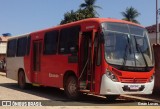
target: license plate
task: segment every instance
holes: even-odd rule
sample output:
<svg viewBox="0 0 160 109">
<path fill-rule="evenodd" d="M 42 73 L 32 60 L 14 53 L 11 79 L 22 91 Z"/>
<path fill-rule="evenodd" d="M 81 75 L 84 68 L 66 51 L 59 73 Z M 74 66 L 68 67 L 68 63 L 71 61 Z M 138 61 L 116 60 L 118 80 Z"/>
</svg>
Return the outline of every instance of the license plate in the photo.
<svg viewBox="0 0 160 109">
<path fill-rule="evenodd" d="M 131 85 L 129 86 L 130 90 L 138 90 L 140 86 L 138 85 Z"/>
</svg>

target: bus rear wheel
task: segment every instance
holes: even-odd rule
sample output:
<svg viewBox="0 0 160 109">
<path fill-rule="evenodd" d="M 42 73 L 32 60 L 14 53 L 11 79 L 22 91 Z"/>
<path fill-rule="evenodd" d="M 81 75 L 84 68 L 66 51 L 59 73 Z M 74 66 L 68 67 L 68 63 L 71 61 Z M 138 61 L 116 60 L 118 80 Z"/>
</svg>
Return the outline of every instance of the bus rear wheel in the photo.
<svg viewBox="0 0 160 109">
<path fill-rule="evenodd" d="M 18 85 L 21 89 L 25 89 L 26 87 L 26 81 L 24 71 L 20 70 L 22 71 L 19 71 L 18 76 Z"/>
<path fill-rule="evenodd" d="M 121 95 L 106 95 L 107 101 L 114 101 Z"/>
<path fill-rule="evenodd" d="M 69 76 L 67 80 L 66 79 L 66 83 L 64 83 L 65 85 L 64 89 L 66 94 L 68 98 L 73 99 L 74 99 L 74 100 L 78 98 L 79 94 L 78 88 L 78 84 L 77 80 L 75 76 Z"/>
</svg>

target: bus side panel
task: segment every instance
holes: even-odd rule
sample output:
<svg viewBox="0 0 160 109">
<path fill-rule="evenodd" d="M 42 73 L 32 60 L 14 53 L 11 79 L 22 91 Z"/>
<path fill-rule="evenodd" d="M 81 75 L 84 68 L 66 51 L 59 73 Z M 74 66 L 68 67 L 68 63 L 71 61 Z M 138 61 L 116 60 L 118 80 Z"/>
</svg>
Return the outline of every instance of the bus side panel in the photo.
<svg viewBox="0 0 160 109">
<path fill-rule="evenodd" d="M 69 70 L 75 72 L 76 76 L 77 74 L 77 65 L 79 64 L 75 63 L 77 64 L 73 63 L 68 63 L 68 55 L 52 55 L 50 56 L 43 56 L 42 61 L 42 83 L 43 85 L 57 87 L 62 88 L 63 86 L 63 77 L 65 72 Z"/>
<path fill-rule="evenodd" d="M 31 65 L 31 61 L 30 57 L 26 56 L 24 58 L 24 68 L 25 72 L 24 70 L 25 74 L 25 75 L 28 80 L 27 82 L 30 83 L 32 83 L 31 76 L 31 67 L 32 69 Z"/>
<path fill-rule="evenodd" d="M 7 77 L 14 80 L 18 80 L 18 71 L 20 68 L 24 69 L 24 61 L 23 57 L 8 57 L 6 58 L 7 66 L 6 65 L 7 73 Z"/>
<path fill-rule="evenodd" d="M 100 89 L 101 77 L 101 66 L 97 66 L 99 67 L 96 67 L 95 72 L 96 77 L 95 78 L 95 94 L 99 94 L 100 93 Z"/>
</svg>

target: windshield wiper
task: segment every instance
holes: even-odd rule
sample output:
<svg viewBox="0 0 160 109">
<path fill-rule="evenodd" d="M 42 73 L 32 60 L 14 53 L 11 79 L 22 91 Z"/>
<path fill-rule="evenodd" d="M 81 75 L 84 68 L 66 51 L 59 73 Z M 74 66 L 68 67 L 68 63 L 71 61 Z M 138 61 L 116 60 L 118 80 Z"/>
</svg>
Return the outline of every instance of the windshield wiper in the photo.
<svg viewBox="0 0 160 109">
<path fill-rule="evenodd" d="M 123 58 L 123 64 L 121 68 L 124 69 L 125 65 L 126 65 L 126 61 L 128 56 L 127 54 L 127 50 L 128 50 L 130 45 L 128 36 L 127 35 L 127 40 L 128 42 L 125 48 L 125 52 Z"/>
<path fill-rule="evenodd" d="M 146 70 L 148 70 L 148 64 L 143 52 L 142 51 L 137 42 L 135 35 L 133 36 L 136 44 L 136 49 L 139 50 L 139 51 L 141 54 L 144 60 L 146 66 Z M 136 59 L 135 62 L 136 64 Z"/>
</svg>

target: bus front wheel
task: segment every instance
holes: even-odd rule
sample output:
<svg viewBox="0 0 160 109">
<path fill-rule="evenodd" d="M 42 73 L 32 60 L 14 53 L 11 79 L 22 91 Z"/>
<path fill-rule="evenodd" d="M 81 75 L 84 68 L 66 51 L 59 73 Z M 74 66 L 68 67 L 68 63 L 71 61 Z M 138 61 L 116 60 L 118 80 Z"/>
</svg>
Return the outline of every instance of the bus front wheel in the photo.
<svg viewBox="0 0 160 109">
<path fill-rule="evenodd" d="M 18 85 L 21 89 L 25 89 L 26 87 L 26 81 L 24 71 L 21 70 L 18 74 Z"/>
<path fill-rule="evenodd" d="M 73 99 L 77 99 L 79 95 L 78 87 L 78 83 L 76 77 L 74 76 L 69 76 L 67 80 L 66 81 L 64 89 L 66 94 L 68 98 Z"/>
</svg>

